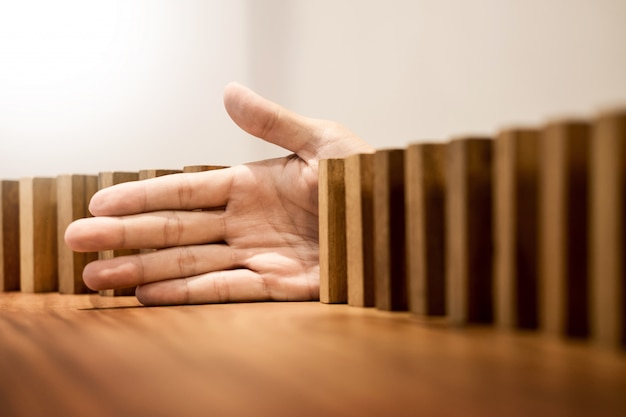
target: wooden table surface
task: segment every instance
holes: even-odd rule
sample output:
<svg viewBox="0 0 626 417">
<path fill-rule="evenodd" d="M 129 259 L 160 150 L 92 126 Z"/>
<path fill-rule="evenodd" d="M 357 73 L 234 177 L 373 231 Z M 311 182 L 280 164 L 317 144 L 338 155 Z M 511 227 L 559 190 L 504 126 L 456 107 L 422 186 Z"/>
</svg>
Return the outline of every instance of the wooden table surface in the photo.
<svg viewBox="0 0 626 417">
<path fill-rule="evenodd" d="M 75 295 L 2 293 L 0 299 L 0 417 L 91 416 L 297 416 L 626 416 L 626 353 L 604 350 L 581 343 L 557 341 L 531 333 L 506 333 L 487 328 L 453 328 L 436 321 L 424 321 L 407 314 L 316 303 L 261 303 L 143 308 L 131 297 L 106 298 L 95 295 Z"/>
</svg>

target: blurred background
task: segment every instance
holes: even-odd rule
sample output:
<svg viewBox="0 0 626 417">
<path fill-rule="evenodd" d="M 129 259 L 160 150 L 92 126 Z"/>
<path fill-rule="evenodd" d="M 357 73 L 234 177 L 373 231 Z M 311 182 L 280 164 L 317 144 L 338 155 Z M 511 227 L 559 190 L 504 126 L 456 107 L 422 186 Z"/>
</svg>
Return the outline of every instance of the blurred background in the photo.
<svg viewBox="0 0 626 417">
<path fill-rule="evenodd" d="M 174 168 L 196 164 L 233 164 L 282 155 L 286 152 L 240 132 L 222 108 L 223 85 L 235 79 L 285 106 L 306 115 L 340 121 L 376 147 L 404 146 L 415 141 L 441 141 L 464 134 L 491 134 L 505 126 L 543 123 L 547 119 L 571 115 L 588 117 L 605 107 L 626 103 L 626 0 L 484 0 L 464 1 L 434 0 L 139 0 L 113 1 L 49 0 L 0 0 L 0 178 L 156 168 Z"/>
</svg>

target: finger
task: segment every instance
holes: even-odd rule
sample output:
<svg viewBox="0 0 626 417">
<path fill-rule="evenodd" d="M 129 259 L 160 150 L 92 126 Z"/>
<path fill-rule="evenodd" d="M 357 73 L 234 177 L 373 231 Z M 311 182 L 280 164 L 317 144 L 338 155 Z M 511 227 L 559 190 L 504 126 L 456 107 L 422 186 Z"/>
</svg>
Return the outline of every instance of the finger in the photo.
<svg viewBox="0 0 626 417">
<path fill-rule="evenodd" d="M 96 217 L 80 219 L 70 224 L 65 232 L 65 241 L 72 250 L 79 252 L 93 252 L 114 249 L 126 249 L 159 248 L 206 243 L 215 243 L 225 239 L 225 228 L 223 218 L 223 211 L 162 211 L 127 216 L 113 217 Z"/>
<path fill-rule="evenodd" d="M 133 287 L 144 284 L 168 279 L 181 278 L 198 275 L 209 272 L 232 269 L 239 266 L 232 250 L 228 245 L 208 245 L 186 246 L 165 249 L 149 253 L 125 256 L 111 259 L 91 262 L 83 269 L 83 280 L 88 287 L 94 290 L 112 289 Z"/>
<path fill-rule="evenodd" d="M 91 200 L 89 207 L 90 212 L 96 216 L 115 216 L 162 210 L 189 210 L 221 207 L 227 204 L 229 192 L 233 179 L 235 168 L 222 169 L 195 173 L 174 174 L 140 181 L 124 183 L 102 189 L 95 194 Z"/>
</svg>

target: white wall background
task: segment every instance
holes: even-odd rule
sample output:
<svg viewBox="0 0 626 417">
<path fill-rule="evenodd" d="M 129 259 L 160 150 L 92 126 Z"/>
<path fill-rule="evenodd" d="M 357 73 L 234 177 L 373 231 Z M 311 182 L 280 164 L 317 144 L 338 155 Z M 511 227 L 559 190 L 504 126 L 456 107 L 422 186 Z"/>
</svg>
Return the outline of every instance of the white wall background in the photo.
<svg viewBox="0 0 626 417">
<path fill-rule="evenodd" d="M 107 170 L 177 167 L 199 163 L 234 164 L 285 153 L 239 132 L 222 109 L 221 92 L 229 80 L 240 80 L 263 94 L 303 114 L 339 120 L 377 147 L 402 146 L 417 140 L 443 140 L 466 133 L 492 133 L 506 124 L 541 124 L 545 119 L 566 114 L 589 116 L 602 107 L 626 101 L 626 0 L 315 0 L 131 0 L 127 1 L 31 0 L 0 0 L 0 178 Z"/>
</svg>

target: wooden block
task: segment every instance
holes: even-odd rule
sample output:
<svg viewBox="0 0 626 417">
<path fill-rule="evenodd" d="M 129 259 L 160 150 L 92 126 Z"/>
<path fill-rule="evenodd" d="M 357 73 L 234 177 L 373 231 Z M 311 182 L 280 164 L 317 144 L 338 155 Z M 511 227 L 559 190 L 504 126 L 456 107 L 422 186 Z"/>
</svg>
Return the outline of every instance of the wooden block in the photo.
<svg viewBox="0 0 626 417">
<path fill-rule="evenodd" d="M 320 161 L 319 166 L 319 238 L 320 290 L 320 302 L 325 303 L 347 303 L 346 231 L 346 226 L 344 172 L 344 159 L 329 159 Z"/>
<path fill-rule="evenodd" d="M 57 179 L 57 212 L 58 266 L 59 292 L 63 294 L 81 294 L 90 292 L 82 279 L 82 271 L 87 264 L 98 259 L 98 252 L 82 253 L 74 252 L 65 244 L 64 237 L 65 231 L 71 222 L 81 218 L 90 217 L 88 208 L 90 199 L 97 190 L 98 186 L 98 177 L 94 175 L 59 175 Z"/>
<path fill-rule="evenodd" d="M 446 183 L 446 144 L 415 144 L 408 147 L 405 157 L 405 174 L 407 249 L 408 304 L 411 311 L 419 315 L 437 316 L 445 314 L 445 205 Z"/>
<path fill-rule="evenodd" d="M 58 287 L 57 238 L 57 223 L 56 178 L 22 178 L 19 185 L 20 213 L 19 217 L 20 223 L 20 287 L 22 292 L 33 293 L 57 291 Z"/>
<path fill-rule="evenodd" d="M 404 189 L 404 150 L 398 149 L 391 149 L 377 151 L 374 157 L 374 182 L 373 186 L 374 198 L 374 239 L 375 295 L 375 304 L 378 309 L 392 311 L 402 311 L 407 310 L 407 290 L 405 256 L 405 212 Z"/>
<path fill-rule="evenodd" d="M 493 317 L 492 254 L 492 140 L 484 138 L 454 139 L 448 146 L 448 159 L 446 209 L 446 312 L 451 323 L 455 324 L 491 322 Z"/>
<path fill-rule="evenodd" d="M 183 172 L 186 173 L 192 173 L 208 171 L 219 169 L 228 168 L 228 166 L 210 165 L 194 165 L 192 166 L 186 166 L 183 168 Z"/>
<path fill-rule="evenodd" d="M 375 305 L 374 294 L 374 264 L 373 211 L 373 154 L 356 154 L 345 159 L 346 229 L 347 265 L 347 300 L 349 305 L 363 307 L 371 307 Z"/>
<path fill-rule="evenodd" d="M 16 291 L 20 289 L 20 248 L 19 217 L 19 182 L 10 180 L 0 180 L 0 291 Z"/>
<path fill-rule="evenodd" d="M 540 297 L 540 327 L 550 334 L 582 337 L 588 335 L 589 325 L 588 233 L 589 197 L 590 127 L 588 123 L 577 121 L 560 121 L 550 123 L 544 128 L 540 143 L 540 200 L 539 221 L 541 234 L 539 243 L 540 255 L 539 293 Z"/>
<path fill-rule="evenodd" d="M 593 339 L 603 345 L 615 347 L 626 347 L 626 297 L 625 268 L 626 250 L 624 213 L 626 209 L 626 110 L 603 113 L 594 123 L 592 140 L 591 183 L 592 202 L 591 211 L 591 280 L 592 284 L 591 315 L 591 330 Z"/>
<path fill-rule="evenodd" d="M 538 159 L 539 131 L 527 129 L 510 129 L 500 133 L 494 143 L 494 169 L 493 173 L 494 207 L 494 271 L 495 321 L 501 328 L 536 328 L 538 320 L 538 296 L 537 292 L 538 280 Z"/>
<path fill-rule="evenodd" d="M 101 172 L 98 177 L 98 188 L 101 189 L 126 182 L 137 181 L 139 177 L 137 172 Z M 139 250 L 133 249 L 126 249 L 122 250 L 109 250 L 99 252 L 99 259 L 104 260 L 116 257 L 125 256 L 139 253 Z M 105 296 L 132 296 L 135 292 L 135 288 L 126 288 L 122 289 L 116 289 L 100 290 L 98 294 Z"/>
</svg>

